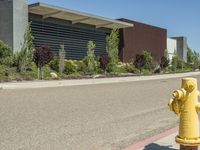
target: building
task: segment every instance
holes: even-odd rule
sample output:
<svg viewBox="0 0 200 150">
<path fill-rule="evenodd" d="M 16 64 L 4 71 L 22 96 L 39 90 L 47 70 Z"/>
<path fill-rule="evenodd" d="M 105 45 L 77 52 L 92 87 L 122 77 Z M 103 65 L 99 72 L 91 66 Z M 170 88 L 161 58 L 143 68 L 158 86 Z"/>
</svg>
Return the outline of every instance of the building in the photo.
<svg viewBox="0 0 200 150">
<path fill-rule="evenodd" d="M 170 61 L 174 55 L 174 53 L 177 53 L 177 55 L 179 58 L 180 59 L 184 61 L 185 62 L 187 62 L 187 53 L 188 49 L 187 38 L 183 36 L 179 36 L 181 37 L 172 37 L 167 39 L 167 48 L 169 56 Z"/>
<path fill-rule="evenodd" d="M 173 57 L 175 53 L 176 51 L 177 53 L 177 43 L 176 39 L 167 38 L 167 49 L 168 57 L 171 63 Z"/>
<path fill-rule="evenodd" d="M 145 50 L 151 53 L 154 59 L 154 61 L 160 62 L 161 57 L 164 56 L 164 52 L 167 48 L 167 30 L 162 28 L 153 26 L 138 22 L 122 18 L 123 19 L 118 19 L 121 21 L 133 24 L 135 26 L 133 27 L 125 28 L 120 30 L 120 59 L 124 62 L 130 62 L 135 59 L 136 54 L 141 54 L 142 51 Z"/>
<path fill-rule="evenodd" d="M 65 44 L 66 59 L 83 59 L 87 52 L 87 44 L 90 39 L 96 43 L 95 55 L 102 55 L 106 54 L 106 37 L 110 32 L 114 28 L 122 28 L 133 27 L 133 24 L 117 20 L 110 19 L 72 10 L 67 9 L 46 4 L 42 3 L 38 3 L 32 4 L 28 6 L 26 0 L 0 0 L 0 39 L 9 45 L 13 50 L 15 52 L 20 50 L 23 44 L 23 39 L 25 30 L 28 24 L 28 20 L 30 20 L 34 38 L 34 44 L 38 47 L 43 45 L 47 45 L 51 47 L 56 55 L 58 53 L 60 48 L 60 44 Z"/>
<path fill-rule="evenodd" d="M 28 24 L 28 7 L 26 1 L 27 0 L 0 0 L 0 39 L 10 46 L 13 51 L 15 52 L 19 51 L 22 47 L 24 38 L 24 34 Z"/>
</svg>

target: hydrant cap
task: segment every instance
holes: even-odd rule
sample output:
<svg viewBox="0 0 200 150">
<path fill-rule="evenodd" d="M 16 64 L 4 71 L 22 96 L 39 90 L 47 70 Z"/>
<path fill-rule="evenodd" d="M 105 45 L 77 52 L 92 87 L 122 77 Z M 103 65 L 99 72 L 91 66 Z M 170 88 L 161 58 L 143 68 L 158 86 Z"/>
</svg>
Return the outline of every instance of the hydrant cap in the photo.
<svg viewBox="0 0 200 150">
<path fill-rule="evenodd" d="M 196 88 L 197 88 L 197 80 L 194 78 L 186 78 L 182 79 L 182 89 L 183 87 L 186 91 L 191 92 Z"/>
</svg>

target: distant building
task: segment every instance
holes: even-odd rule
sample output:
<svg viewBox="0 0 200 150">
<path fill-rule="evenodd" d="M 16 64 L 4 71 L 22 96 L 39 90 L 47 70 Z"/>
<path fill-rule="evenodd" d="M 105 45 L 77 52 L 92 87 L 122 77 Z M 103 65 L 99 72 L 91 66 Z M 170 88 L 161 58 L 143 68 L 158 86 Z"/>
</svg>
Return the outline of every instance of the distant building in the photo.
<svg viewBox="0 0 200 150">
<path fill-rule="evenodd" d="M 107 54 L 106 47 L 106 36 L 110 33 L 113 28 L 122 28 L 131 27 L 134 25 L 132 24 L 116 20 L 81 12 L 67 9 L 42 3 L 36 3 L 29 5 L 27 4 L 27 0 L 0 0 L 0 39 L 6 43 L 12 48 L 13 52 L 19 51 L 23 44 L 24 34 L 28 24 L 28 20 L 32 22 L 31 26 L 34 38 L 34 43 L 37 48 L 43 45 L 49 45 L 53 50 L 54 54 L 58 54 L 60 47 L 61 43 L 65 45 L 66 59 L 83 59 L 87 54 L 87 45 L 89 40 L 94 41 L 96 45 L 95 54 L 99 56 Z"/>
<path fill-rule="evenodd" d="M 164 56 L 164 52 L 167 48 L 167 30 L 162 28 L 138 22 L 135 21 L 122 18 L 123 19 L 118 19 L 121 21 L 133 24 L 135 26 L 133 27 L 125 28 L 120 30 L 120 54 L 120 59 L 125 62 L 130 62 L 134 59 L 135 59 L 136 54 L 141 54 L 142 51 L 145 50 L 151 53 L 155 61 L 160 62 L 161 57 Z"/>
<path fill-rule="evenodd" d="M 169 56 L 169 57 L 171 60 L 174 54 L 174 52 L 176 52 L 178 57 L 185 62 L 187 62 L 187 53 L 188 49 L 187 38 L 183 36 L 179 37 L 172 37 L 167 39 L 167 48 Z"/>
<path fill-rule="evenodd" d="M 177 41 L 175 39 L 167 38 L 167 47 L 168 57 L 170 60 L 171 63 L 173 57 L 175 53 L 176 51 L 177 53 Z"/>
</svg>

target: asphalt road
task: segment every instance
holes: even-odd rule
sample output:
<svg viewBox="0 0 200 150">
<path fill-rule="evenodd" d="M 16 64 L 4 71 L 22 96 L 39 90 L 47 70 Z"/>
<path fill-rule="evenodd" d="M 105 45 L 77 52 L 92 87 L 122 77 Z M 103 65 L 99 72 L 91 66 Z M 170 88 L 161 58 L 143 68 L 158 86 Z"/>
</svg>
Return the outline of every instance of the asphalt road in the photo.
<svg viewBox="0 0 200 150">
<path fill-rule="evenodd" d="M 148 81 L 142 81 L 125 83 L 105 84 L 95 85 L 49 88 L 18 90 L 0 90 L 0 149 L 3 150 L 120 150 L 140 140 L 165 130 L 176 126 L 178 117 L 168 110 L 167 104 L 173 90 L 179 88 L 181 83 L 180 77 L 175 79 L 168 79 Z"/>
</svg>

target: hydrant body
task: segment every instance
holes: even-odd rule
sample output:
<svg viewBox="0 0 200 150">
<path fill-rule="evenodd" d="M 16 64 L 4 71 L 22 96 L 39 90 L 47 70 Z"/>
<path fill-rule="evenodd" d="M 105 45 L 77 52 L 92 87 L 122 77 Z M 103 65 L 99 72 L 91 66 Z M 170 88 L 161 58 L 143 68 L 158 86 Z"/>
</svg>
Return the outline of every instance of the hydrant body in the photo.
<svg viewBox="0 0 200 150">
<path fill-rule="evenodd" d="M 200 105 L 198 104 L 198 100 L 199 92 L 197 89 L 197 80 L 194 78 L 184 78 L 182 81 L 182 86 L 180 90 L 178 90 L 174 91 L 173 96 L 174 98 L 169 101 L 169 105 L 170 109 L 180 116 L 179 129 L 179 134 L 180 135 L 176 136 L 176 142 L 182 145 L 189 146 L 193 146 L 200 145 L 199 125 L 198 111 L 200 110 Z"/>
</svg>

